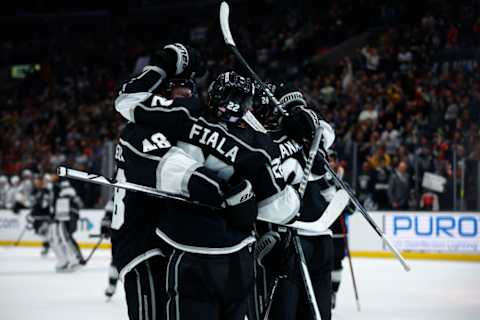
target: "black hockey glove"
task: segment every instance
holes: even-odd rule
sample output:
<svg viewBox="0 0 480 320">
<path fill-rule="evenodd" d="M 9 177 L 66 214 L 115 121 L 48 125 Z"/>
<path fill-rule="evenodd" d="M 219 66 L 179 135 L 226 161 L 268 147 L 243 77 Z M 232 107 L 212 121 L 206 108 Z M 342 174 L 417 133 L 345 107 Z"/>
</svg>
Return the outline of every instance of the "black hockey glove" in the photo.
<svg viewBox="0 0 480 320">
<path fill-rule="evenodd" d="M 100 233 L 103 237 L 107 239 L 110 238 L 111 232 L 111 223 L 112 221 L 106 217 L 103 218 L 101 222 Z"/>
<path fill-rule="evenodd" d="M 281 233 L 274 231 L 270 231 L 266 233 L 257 241 L 255 251 L 255 258 L 258 264 L 277 276 L 287 276 L 289 260 L 293 253 L 292 234 L 288 229 L 287 232 Z"/>
<path fill-rule="evenodd" d="M 345 209 L 345 213 L 349 214 L 350 215 L 354 214 L 357 210 L 356 206 L 351 202 L 351 200 Z"/>
<path fill-rule="evenodd" d="M 320 118 L 313 110 L 300 106 L 298 106 L 293 108 L 289 111 L 289 115 L 284 118 L 282 124 L 285 131 L 287 135 L 295 140 L 299 143 L 311 143 L 311 142 L 320 123 Z"/>
<path fill-rule="evenodd" d="M 196 76 L 202 76 L 205 72 L 204 62 L 199 51 L 189 46 L 177 43 L 167 45 L 162 49 L 155 52 L 152 56 L 152 64 L 157 65 L 165 71 L 168 77 L 172 77 L 186 79 L 192 78 Z"/>
<path fill-rule="evenodd" d="M 240 182 L 233 185 L 229 185 L 224 193 L 226 208 L 222 210 L 222 214 L 224 214 L 227 221 L 232 227 L 247 232 L 253 230 L 253 225 L 257 217 L 258 211 L 255 195 L 253 194 L 251 183 L 247 180 L 242 179 Z"/>
<path fill-rule="evenodd" d="M 285 83 L 281 83 L 276 85 L 274 95 L 285 108 L 287 112 L 290 112 L 293 107 L 300 106 L 306 106 L 307 104 L 305 98 L 300 90 L 291 85 Z"/>
</svg>

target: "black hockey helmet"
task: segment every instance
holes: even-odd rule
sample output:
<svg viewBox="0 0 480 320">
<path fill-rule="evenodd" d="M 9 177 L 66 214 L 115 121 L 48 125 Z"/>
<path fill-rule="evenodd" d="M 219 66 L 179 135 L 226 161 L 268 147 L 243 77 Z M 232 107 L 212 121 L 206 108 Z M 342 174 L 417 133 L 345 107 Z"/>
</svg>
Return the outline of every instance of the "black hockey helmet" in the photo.
<svg viewBox="0 0 480 320">
<path fill-rule="evenodd" d="M 271 99 L 268 94 L 264 90 L 262 85 L 255 80 L 255 94 L 254 96 L 252 112 L 257 119 L 266 127 L 264 128 L 271 129 L 277 127 L 279 117 L 280 117 L 278 110 L 271 102 Z M 264 83 L 273 94 L 274 94 L 276 90 L 276 85 L 272 83 L 266 82 Z"/>
<path fill-rule="evenodd" d="M 191 96 L 195 97 L 199 96 L 198 92 L 198 88 L 196 82 L 192 79 L 175 78 L 169 80 L 166 87 L 166 92 L 170 98 L 175 98 L 171 96 L 173 92 L 174 93 L 177 88 L 178 91 L 178 88 L 182 88 L 186 89 L 190 91 Z"/>
<path fill-rule="evenodd" d="M 226 122 L 235 123 L 239 122 L 246 111 L 252 108 L 255 91 L 255 87 L 253 82 L 251 79 L 241 76 L 233 71 L 229 71 L 219 75 L 216 80 L 211 83 L 208 90 L 208 102 L 209 106 L 217 117 Z"/>
</svg>

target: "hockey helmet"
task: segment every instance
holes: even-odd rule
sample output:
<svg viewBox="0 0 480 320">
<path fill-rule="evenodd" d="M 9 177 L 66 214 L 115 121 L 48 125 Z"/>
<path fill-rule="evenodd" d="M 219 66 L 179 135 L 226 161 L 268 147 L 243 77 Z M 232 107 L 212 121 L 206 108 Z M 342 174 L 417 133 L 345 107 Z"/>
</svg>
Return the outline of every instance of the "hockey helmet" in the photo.
<svg viewBox="0 0 480 320">
<path fill-rule="evenodd" d="M 10 177 L 10 183 L 13 185 L 18 185 L 16 184 L 20 183 L 20 179 L 18 175 L 14 175 Z"/>
<path fill-rule="evenodd" d="M 166 91 L 169 97 L 173 99 L 176 98 L 182 98 L 197 97 L 199 96 L 198 91 L 197 85 L 193 79 L 174 78 L 169 81 L 167 85 Z"/>
<path fill-rule="evenodd" d="M 220 74 L 217 78 L 209 87 L 208 94 L 209 107 L 214 111 L 215 115 L 225 122 L 236 123 L 240 121 L 245 112 L 251 109 L 253 104 L 253 97 L 255 93 L 255 87 L 253 81 L 232 71 L 231 71 Z"/>
<path fill-rule="evenodd" d="M 279 114 L 278 109 L 274 107 L 271 103 L 271 99 L 264 89 L 262 85 L 255 80 L 255 94 L 254 96 L 252 112 L 257 119 L 263 124 L 265 128 L 270 129 L 275 129 L 278 125 L 280 115 Z M 276 89 L 276 85 L 272 83 L 265 83 L 270 92 L 274 93 Z"/>
</svg>

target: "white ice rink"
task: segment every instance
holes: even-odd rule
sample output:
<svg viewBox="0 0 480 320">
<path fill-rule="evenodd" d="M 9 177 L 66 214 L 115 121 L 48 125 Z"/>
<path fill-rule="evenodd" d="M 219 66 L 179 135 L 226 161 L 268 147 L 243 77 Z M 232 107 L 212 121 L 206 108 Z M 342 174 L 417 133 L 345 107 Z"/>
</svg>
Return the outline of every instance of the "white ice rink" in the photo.
<svg viewBox="0 0 480 320">
<path fill-rule="evenodd" d="M 454 262 L 410 261 L 413 270 L 409 273 L 404 272 L 400 265 L 394 260 L 368 259 L 353 259 L 362 309 L 361 313 L 356 311 L 348 266 L 346 266 L 334 316 L 334 320 L 359 319 L 404 320 L 466 320 L 480 319 L 480 263 Z M 109 262 L 109 252 L 100 249 L 85 268 L 71 274 L 57 274 L 53 272 L 54 257 L 40 258 L 39 249 L 0 247 L 0 320 L 92 320 L 127 319 L 122 286 L 111 301 L 107 303 L 103 294 L 107 281 L 107 269 Z"/>
</svg>

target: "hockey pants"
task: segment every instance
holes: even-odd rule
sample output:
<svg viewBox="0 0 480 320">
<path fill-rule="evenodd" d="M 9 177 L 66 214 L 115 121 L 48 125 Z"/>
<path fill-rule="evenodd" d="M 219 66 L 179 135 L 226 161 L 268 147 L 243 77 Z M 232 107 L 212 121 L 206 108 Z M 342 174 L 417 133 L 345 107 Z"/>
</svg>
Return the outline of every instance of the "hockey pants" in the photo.
<svg viewBox="0 0 480 320">
<path fill-rule="evenodd" d="M 332 277 L 333 292 L 336 293 L 338 290 L 340 285 L 343 267 L 342 266 L 342 262 L 345 256 L 345 240 L 341 234 L 333 239 L 334 262 L 333 266 Z"/>
<path fill-rule="evenodd" d="M 165 311 L 166 295 L 165 278 L 166 268 L 168 260 L 162 256 L 154 256 L 140 263 L 127 273 L 124 278 L 124 286 L 127 303 L 129 320 L 156 320 L 165 319 Z"/>
<path fill-rule="evenodd" d="M 254 280 L 253 265 L 253 255 L 251 247 L 246 247 L 237 252 L 223 255 L 215 255 L 195 254 L 174 250 L 169 259 L 166 273 L 167 297 L 166 307 L 167 315 L 166 320 L 236 320 L 255 319 L 248 314 L 249 304 L 252 298 Z"/>
<path fill-rule="evenodd" d="M 312 237 L 301 237 L 302 246 L 310 275 L 321 317 L 322 320 L 331 320 L 331 296 L 332 292 L 331 273 L 333 265 L 333 249 L 331 236 L 327 235 Z M 296 254 L 290 257 L 287 278 L 280 280 L 273 301 L 272 307 L 269 318 L 275 320 L 315 319 L 310 309 L 305 290 L 298 263 L 298 258 Z M 270 285 L 274 281 L 269 281 Z"/>
</svg>

